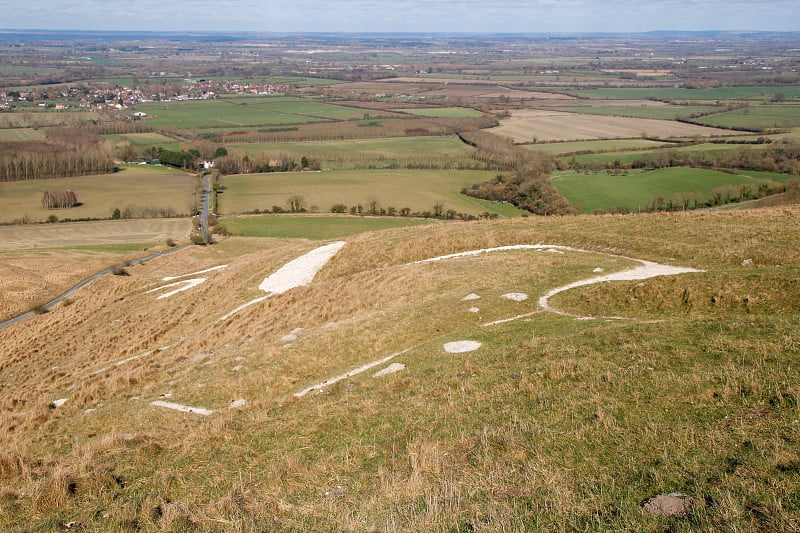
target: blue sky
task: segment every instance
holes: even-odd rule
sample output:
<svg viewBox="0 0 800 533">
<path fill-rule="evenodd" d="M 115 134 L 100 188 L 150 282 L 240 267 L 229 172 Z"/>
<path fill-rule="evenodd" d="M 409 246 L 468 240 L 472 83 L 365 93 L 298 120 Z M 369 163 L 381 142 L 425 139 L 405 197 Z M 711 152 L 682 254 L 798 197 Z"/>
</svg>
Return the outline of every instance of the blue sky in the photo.
<svg viewBox="0 0 800 533">
<path fill-rule="evenodd" d="M 13 29 L 140 30 L 165 31 L 197 30 L 286 32 L 291 31 L 393 32 L 602 32 L 668 30 L 760 30 L 800 31 L 800 0 L 652 0 L 648 1 L 618 0 L 348 0 L 335 1 L 315 0 L 93 0 L 0 0 L 0 28 Z"/>
</svg>

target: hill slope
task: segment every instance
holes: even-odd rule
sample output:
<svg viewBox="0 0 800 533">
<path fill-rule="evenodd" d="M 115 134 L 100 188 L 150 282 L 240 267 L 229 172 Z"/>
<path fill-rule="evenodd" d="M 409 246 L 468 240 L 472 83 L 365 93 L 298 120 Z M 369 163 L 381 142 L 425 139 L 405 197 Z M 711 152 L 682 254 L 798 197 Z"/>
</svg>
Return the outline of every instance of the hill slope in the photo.
<svg viewBox="0 0 800 533">
<path fill-rule="evenodd" d="M 0 331 L 0 527 L 25 530 L 84 526 L 93 530 L 446 530 L 493 531 L 505 529 L 789 529 L 798 521 L 798 346 L 800 209 L 794 207 L 732 213 L 519 219 L 398 229 L 352 236 L 308 284 L 279 292 L 263 278 L 326 243 L 292 240 L 231 238 L 215 246 L 192 249 L 127 269 L 131 275 L 100 278 L 74 297 L 73 303 Z M 567 315 L 544 311 L 538 299 L 556 287 L 638 266 L 640 259 L 705 271 L 590 285 L 555 294 L 548 303 Z M 644 499 L 665 492 L 682 492 L 695 498 L 694 514 L 687 518 L 652 517 L 637 505 Z M 470 250 L 539 243 L 574 247 L 504 250 L 425 263 L 417 261 Z M 452 342 L 472 341 L 477 350 L 451 354 Z M 378 362 L 363 372 L 340 379 L 341 375 Z M 373 378 L 392 364 L 405 368 Z"/>
</svg>

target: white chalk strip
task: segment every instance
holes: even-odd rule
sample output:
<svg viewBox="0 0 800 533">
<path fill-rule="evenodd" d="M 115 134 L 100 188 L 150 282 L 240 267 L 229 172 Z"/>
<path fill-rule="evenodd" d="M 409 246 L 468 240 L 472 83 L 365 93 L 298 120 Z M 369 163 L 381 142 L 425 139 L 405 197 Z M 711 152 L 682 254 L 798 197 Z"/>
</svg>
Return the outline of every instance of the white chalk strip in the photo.
<svg viewBox="0 0 800 533">
<path fill-rule="evenodd" d="M 196 407 L 192 407 L 174 403 L 168 402 L 158 401 L 154 401 L 150 404 L 155 406 L 174 410 L 182 412 L 192 413 L 204 416 L 208 416 L 214 413 L 214 411 L 202 408 Z"/>
<path fill-rule="evenodd" d="M 408 352 L 411 349 L 407 349 L 393 354 L 376 361 L 374 361 L 348 372 L 328 379 L 306 388 L 294 394 L 294 396 L 299 398 L 314 390 L 320 390 L 337 382 L 362 373 L 372 368 L 380 365 L 398 356 Z"/>
</svg>

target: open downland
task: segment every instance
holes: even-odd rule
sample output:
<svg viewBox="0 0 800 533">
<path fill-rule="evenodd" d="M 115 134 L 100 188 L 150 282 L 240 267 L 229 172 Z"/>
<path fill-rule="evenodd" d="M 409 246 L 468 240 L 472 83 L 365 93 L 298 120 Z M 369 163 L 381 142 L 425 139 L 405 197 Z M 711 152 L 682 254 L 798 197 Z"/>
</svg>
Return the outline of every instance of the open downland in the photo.
<svg viewBox="0 0 800 533">
<path fill-rule="evenodd" d="M 122 167 L 120 171 L 112 174 L 0 183 L 0 198 L 2 202 L 0 213 L 0 223 L 10 223 L 15 221 L 44 222 L 52 215 L 62 219 L 111 218 L 114 209 L 130 209 L 132 217 L 147 215 L 146 210 L 163 210 L 165 214 L 187 215 L 192 212 L 195 200 L 194 193 L 196 178 L 190 174 L 165 167 L 136 165 Z M 40 205 L 44 191 L 56 192 L 65 190 L 74 191 L 81 205 L 68 209 L 47 209 Z"/>
<path fill-rule="evenodd" d="M 310 284 L 259 302 L 222 322 L 219 316 L 263 293 L 257 289 L 263 279 L 320 244 L 296 240 L 230 238 L 215 246 L 193 248 L 131 268 L 129 277 L 105 276 L 74 296 L 72 303 L 0 331 L 0 458 L 1 530 L 54 530 L 72 522 L 87 530 L 314 531 L 620 531 L 793 530 L 800 516 L 796 487 L 800 460 L 798 332 L 800 305 L 795 282 L 800 274 L 800 207 L 734 213 L 535 218 L 403 228 L 351 237 Z M 604 252 L 706 270 L 695 273 L 582 287 L 556 295 L 552 305 L 597 319 L 581 320 L 540 311 L 536 298 L 555 287 L 639 264 Z M 497 246 L 540 242 L 574 244 L 593 252 L 508 251 L 424 264 L 409 263 L 442 255 Z M 668 492 L 685 493 L 696 502 L 690 518 L 652 517 L 639 506 L 644 499 Z M 392 355 L 405 369 L 373 378 L 388 362 L 299 398 L 300 390 Z M 161 299 L 151 292 L 173 276 L 207 279 L 189 290 Z M 464 340 L 480 346 L 473 352 L 450 354 L 443 345 Z M 205 409 L 187 413 L 166 409 L 156 401 Z M 524 302 L 502 298 L 511 292 L 531 295 Z M 487 326 L 526 313 L 524 318 Z"/>
<path fill-rule="evenodd" d="M 540 110 L 517 110 L 512 112 L 512 118 L 502 120 L 500 126 L 486 130 L 499 135 L 512 138 L 517 142 L 530 142 L 535 138 L 542 141 L 563 141 L 587 139 L 603 139 L 652 137 L 659 138 L 684 138 L 696 136 L 720 136 L 734 133 L 730 131 L 665 120 L 582 114 Z"/>
<path fill-rule="evenodd" d="M 589 174 L 574 174 L 555 177 L 550 181 L 556 188 L 571 204 L 579 207 L 585 212 L 622 206 L 634 209 L 644 209 L 649 200 L 656 196 L 663 196 L 673 193 L 698 191 L 705 196 L 712 189 L 726 185 L 750 184 L 755 188 L 764 180 L 760 177 L 752 177 L 748 175 L 736 175 L 718 171 L 696 168 L 681 167 L 652 170 L 644 172 L 632 171 L 627 175 Z"/>
<path fill-rule="evenodd" d="M 142 249 L 163 246 L 168 238 L 177 241 L 186 237 L 191 229 L 191 222 L 187 219 L 157 219 L 92 222 L 49 225 L 0 226 L 0 321 L 28 311 L 33 307 L 51 300 L 84 279 L 104 269 L 144 254 Z"/>
<path fill-rule="evenodd" d="M 320 215 L 254 215 L 235 217 L 225 217 L 220 221 L 233 235 L 249 237 L 299 238 L 315 240 L 337 239 L 369 231 L 373 231 L 410 226 L 415 226 L 434 223 L 434 221 L 394 217 L 349 216 L 341 215 L 334 216 Z"/>
<path fill-rule="evenodd" d="M 479 204 L 460 194 L 461 187 L 490 179 L 497 173 L 482 171 L 383 170 L 357 170 L 290 173 L 274 173 L 227 176 L 222 179 L 226 189 L 220 196 L 221 214 L 232 214 L 272 209 L 276 205 L 286 210 L 289 197 L 298 195 L 303 197 L 309 209 L 315 206 L 322 211 L 329 211 L 335 204 L 343 204 L 350 207 L 360 203 L 366 210 L 370 201 L 376 201 L 383 208 L 394 207 L 399 210 L 407 206 L 413 212 L 432 211 L 436 202 L 443 202 L 445 209 L 476 215 L 491 209 L 485 204 Z M 505 217 L 505 211 L 501 209 L 497 213 Z"/>
</svg>

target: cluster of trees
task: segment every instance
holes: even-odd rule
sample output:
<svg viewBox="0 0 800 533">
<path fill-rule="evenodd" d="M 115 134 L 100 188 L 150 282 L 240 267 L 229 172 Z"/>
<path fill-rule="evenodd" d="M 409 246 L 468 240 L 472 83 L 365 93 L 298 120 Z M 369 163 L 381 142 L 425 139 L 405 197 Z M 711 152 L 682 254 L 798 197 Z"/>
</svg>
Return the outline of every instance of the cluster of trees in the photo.
<svg viewBox="0 0 800 533">
<path fill-rule="evenodd" d="M 393 206 L 382 207 L 377 200 L 369 200 L 368 202 L 355 204 L 351 206 L 341 203 L 333 205 L 330 209 L 331 213 L 367 216 L 392 216 L 422 218 L 431 218 L 447 220 L 477 220 L 478 218 L 493 219 L 499 216 L 495 213 L 485 212 L 477 216 L 446 208 L 443 202 L 437 202 L 431 210 L 413 211 L 409 207 L 397 208 Z M 276 214 L 287 213 L 295 213 L 318 212 L 319 208 L 315 206 L 308 207 L 305 198 L 299 195 L 293 195 L 287 199 L 286 207 L 275 205 L 270 209 L 256 209 L 252 213 L 272 213 Z"/>
<path fill-rule="evenodd" d="M 498 175 L 492 180 L 466 187 L 461 192 L 466 195 L 482 199 L 509 203 L 517 207 L 539 215 L 556 215 L 573 213 L 577 212 L 577 208 L 569 204 L 548 181 L 547 175 L 533 169 L 523 169 L 508 176 Z"/>
<path fill-rule="evenodd" d="M 60 178 L 90 174 L 106 174 L 114 170 L 114 160 L 112 156 L 112 151 L 94 146 L 79 146 L 64 152 L 45 143 L 18 143 L 0 143 L 0 181 L 18 181 L 53 178 Z"/>
<path fill-rule="evenodd" d="M 44 191 L 41 202 L 43 207 L 50 209 L 61 209 L 70 208 L 78 205 L 78 202 L 76 194 L 70 190 L 59 192 L 54 192 Z"/>
<path fill-rule="evenodd" d="M 228 155 L 215 159 L 215 168 L 222 174 L 236 174 L 259 173 L 297 171 L 306 169 L 313 170 L 319 170 L 321 167 L 320 161 L 316 159 L 309 159 L 303 155 L 298 162 L 284 154 L 271 157 L 267 156 L 263 156 L 252 159 L 248 156 L 232 155 Z"/>
</svg>

